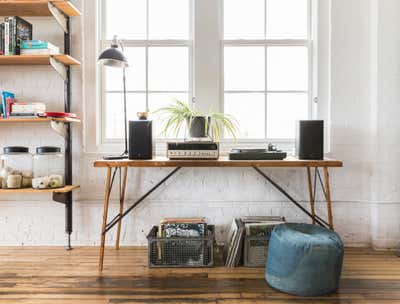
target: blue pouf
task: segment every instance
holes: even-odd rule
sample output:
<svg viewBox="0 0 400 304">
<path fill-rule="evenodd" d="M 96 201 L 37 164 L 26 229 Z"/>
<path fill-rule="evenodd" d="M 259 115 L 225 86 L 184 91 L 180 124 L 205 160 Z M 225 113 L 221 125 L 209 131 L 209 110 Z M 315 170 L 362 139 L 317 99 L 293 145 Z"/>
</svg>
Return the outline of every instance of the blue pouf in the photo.
<svg viewBox="0 0 400 304">
<path fill-rule="evenodd" d="M 266 281 L 272 287 L 285 293 L 302 296 L 317 296 L 332 293 L 337 290 L 341 273 L 343 260 L 343 244 L 338 234 L 330 230 L 318 226 L 306 224 L 293 224 L 290 223 L 277 226 L 273 231 L 269 243 L 268 256 L 266 268 Z"/>
</svg>

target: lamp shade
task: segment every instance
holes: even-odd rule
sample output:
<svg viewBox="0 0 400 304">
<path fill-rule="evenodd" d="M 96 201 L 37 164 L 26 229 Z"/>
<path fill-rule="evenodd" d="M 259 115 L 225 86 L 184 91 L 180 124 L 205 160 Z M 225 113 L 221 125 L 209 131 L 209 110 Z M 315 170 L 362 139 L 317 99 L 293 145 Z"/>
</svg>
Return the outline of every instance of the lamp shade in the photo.
<svg viewBox="0 0 400 304">
<path fill-rule="evenodd" d="M 118 49 L 116 45 L 112 45 L 111 47 L 103 51 L 100 55 L 98 59 L 98 61 L 102 64 L 106 66 L 117 67 L 124 68 L 129 67 L 128 61 L 125 55 Z"/>
</svg>

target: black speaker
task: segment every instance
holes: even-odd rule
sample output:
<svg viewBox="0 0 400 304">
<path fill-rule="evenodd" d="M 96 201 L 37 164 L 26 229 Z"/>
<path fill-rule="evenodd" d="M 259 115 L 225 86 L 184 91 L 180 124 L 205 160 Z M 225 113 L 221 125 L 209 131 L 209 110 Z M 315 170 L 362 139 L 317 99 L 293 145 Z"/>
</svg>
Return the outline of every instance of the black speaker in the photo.
<svg viewBox="0 0 400 304">
<path fill-rule="evenodd" d="M 133 160 L 138 159 L 152 159 L 153 154 L 152 121 L 145 119 L 141 119 L 139 120 L 129 121 L 129 159 Z"/>
<path fill-rule="evenodd" d="M 296 155 L 299 159 L 306 160 L 324 160 L 324 120 L 302 120 L 297 122 L 296 133 Z"/>
</svg>

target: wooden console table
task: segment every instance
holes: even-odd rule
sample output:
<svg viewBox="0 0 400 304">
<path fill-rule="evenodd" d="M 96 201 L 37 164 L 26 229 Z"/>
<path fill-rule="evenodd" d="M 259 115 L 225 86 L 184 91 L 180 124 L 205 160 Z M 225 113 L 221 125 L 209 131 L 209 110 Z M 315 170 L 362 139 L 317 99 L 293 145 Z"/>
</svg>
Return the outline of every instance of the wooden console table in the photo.
<svg viewBox="0 0 400 304">
<path fill-rule="evenodd" d="M 331 195 L 328 168 L 344 166 L 342 161 L 325 159 L 326 160 L 299 160 L 294 158 L 290 158 L 280 161 L 233 161 L 222 158 L 218 160 L 169 160 L 165 158 L 156 158 L 152 160 L 99 160 L 94 162 L 94 167 L 103 168 L 107 168 L 102 228 L 101 231 L 101 244 L 100 251 L 99 270 L 102 271 L 104 258 L 105 240 L 106 233 L 117 224 L 116 248 L 118 251 L 120 238 L 121 224 L 122 219 L 149 196 L 153 192 L 182 168 L 187 167 L 215 167 L 222 168 L 226 167 L 235 168 L 252 168 L 255 170 L 290 201 L 311 218 L 313 223 L 332 229 L 334 228 L 331 201 Z M 169 174 L 133 204 L 124 212 L 124 206 L 128 168 L 132 167 L 138 168 L 163 167 L 169 167 L 174 168 Z M 269 177 L 261 168 L 305 168 L 307 173 L 308 187 L 310 202 L 310 212 L 306 209 L 276 182 Z M 122 179 L 120 186 L 120 209 L 118 214 L 109 222 L 107 222 L 110 195 L 117 171 Z M 320 217 L 315 212 L 315 195 L 317 187 L 317 182 L 321 185 L 326 201 L 326 205 L 328 217 L 327 222 Z M 323 168 L 323 174 L 320 173 L 319 168 Z"/>
</svg>

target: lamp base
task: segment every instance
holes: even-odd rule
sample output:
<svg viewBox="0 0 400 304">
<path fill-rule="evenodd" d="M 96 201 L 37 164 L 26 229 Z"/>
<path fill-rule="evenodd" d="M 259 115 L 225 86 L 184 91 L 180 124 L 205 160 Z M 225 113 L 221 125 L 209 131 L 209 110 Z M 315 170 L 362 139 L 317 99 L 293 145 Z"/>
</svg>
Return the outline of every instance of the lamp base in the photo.
<svg viewBox="0 0 400 304">
<path fill-rule="evenodd" d="M 116 155 L 107 155 L 102 158 L 105 160 L 115 160 L 128 159 L 128 153 L 122 153 L 124 154 Z"/>
</svg>

